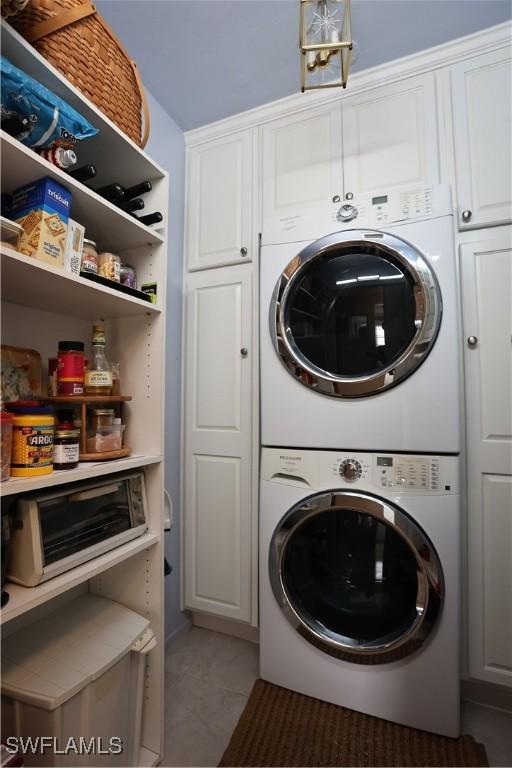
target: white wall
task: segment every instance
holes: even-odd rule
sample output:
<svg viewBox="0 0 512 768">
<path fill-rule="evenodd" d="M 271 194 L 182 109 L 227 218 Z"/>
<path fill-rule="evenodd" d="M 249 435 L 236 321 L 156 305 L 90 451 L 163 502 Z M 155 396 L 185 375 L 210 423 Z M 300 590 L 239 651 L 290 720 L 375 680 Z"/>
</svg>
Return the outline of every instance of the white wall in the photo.
<svg viewBox="0 0 512 768">
<path fill-rule="evenodd" d="M 165 450 L 166 454 L 165 483 L 173 501 L 174 515 L 174 525 L 172 531 L 165 534 L 165 554 L 173 569 L 173 573 L 165 579 L 165 634 L 168 639 L 188 621 L 185 614 L 180 611 L 180 540 L 179 536 L 180 522 L 180 480 L 181 460 L 180 449 L 181 361 L 182 291 L 185 153 L 183 132 L 148 91 L 147 93 L 151 117 L 150 137 L 145 149 L 152 158 L 170 173 L 170 193 L 168 219 L 167 307 L 166 342 Z"/>
</svg>

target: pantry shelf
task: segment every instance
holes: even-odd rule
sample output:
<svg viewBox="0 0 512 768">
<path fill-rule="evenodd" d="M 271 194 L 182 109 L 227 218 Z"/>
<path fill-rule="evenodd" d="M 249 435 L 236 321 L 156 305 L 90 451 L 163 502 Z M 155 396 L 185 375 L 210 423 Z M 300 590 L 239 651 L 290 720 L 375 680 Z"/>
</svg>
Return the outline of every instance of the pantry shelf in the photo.
<svg viewBox="0 0 512 768">
<path fill-rule="evenodd" d="M 1 292 L 2 300 L 51 312 L 90 319 L 91 313 L 99 317 L 126 317 L 132 315 L 160 314 L 160 310 L 157 305 L 129 296 L 118 291 L 89 281 L 17 252 L 2 245 L 1 250 Z"/>
<path fill-rule="evenodd" d="M 47 581 L 35 587 L 25 587 L 11 583 L 4 584 L 4 589 L 9 595 L 9 601 L 2 609 L 0 613 L 0 620 L 3 624 L 77 586 L 138 553 L 155 545 L 161 537 L 155 533 L 148 533 L 104 554 Z"/>
<path fill-rule="evenodd" d="M 88 479 L 159 463 L 161 462 L 161 456 L 132 455 L 128 458 L 111 461 L 85 462 L 79 464 L 78 469 L 55 471 L 50 474 L 29 478 L 11 478 L 0 485 L 0 494 L 2 498 L 22 493 L 27 493 L 45 488 Z"/>
<path fill-rule="evenodd" d="M 162 243 L 164 238 L 158 231 L 144 225 L 67 174 L 4 132 L 0 130 L 2 163 L 1 172 L 1 184 L 3 193 L 12 193 L 15 189 L 47 176 L 69 189 L 72 195 L 71 212 L 72 218 L 85 226 L 87 238 L 101 243 L 102 249 L 117 252 L 142 246 Z"/>
</svg>

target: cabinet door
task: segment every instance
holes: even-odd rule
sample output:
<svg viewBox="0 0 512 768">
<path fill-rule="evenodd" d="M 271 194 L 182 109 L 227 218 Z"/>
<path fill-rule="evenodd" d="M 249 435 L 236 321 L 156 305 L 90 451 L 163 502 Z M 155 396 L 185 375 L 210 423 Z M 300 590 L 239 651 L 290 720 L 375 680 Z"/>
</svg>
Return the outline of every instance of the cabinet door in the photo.
<svg viewBox="0 0 512 768">
<path fill-rule="evenodd" d="M 345 196 L 403 185 L 426 185 L 439 182 L 439 164 L 436 119 L 436 102 L 434 74 L 428 74 L 406 79 L 398 83 L 342 100 L 343 141 L 343 167 Z"/>
<path fill-rule="evenodd" d="M 465 371 L 467 418 L 468 514 L 469 650 L 469 668 L 471 677 L 512 687 L 512 560 L 511 553 L 512 531 L 512 356 L 511 349 L 512 327 L 512 236 L 509 232 L 497 238 L 461 246 L 461 257 L 465 350 Z"/>
<path fill-rule="evenodd" d="M 331 202 L 335 195 L 342 196 L 341 109 L 339 103 L 326 109 L 314 109 L 302 114 L 273 121 L 262 127 L 262 154 L 263 220 L 292 216 L 317 203 Z"/>
<path fill-rule="evenodd" d="M 253 144 L 253 130 L 248 130 L 189 149 L 186 202 L 187 210 L 187 246 L 189 271 L 243 262 L 251 259 L 253 250 L 251 222 L 252 218 Z"/>
<path fill-rule="evenodd" d="M 510 222 L 512 218 L 512 203 L 511 108 L 512 92 L 510 47 L 458 63 L 452 69 L 452 91 L 459 228 L 478 227 Z"/>
<path fill-rule="evenodd" d="M 251 620 L 251 593 L 253 573 L 252 541 L 252 403 L 253 359 L 251 346 L 252 324 L 252 267 L 244 265 L 192 274 L 188 277 L 187 304 L 185 410 L 184 582 L 185 604 L 187 608 L 247 622 Z"/>
</svg>

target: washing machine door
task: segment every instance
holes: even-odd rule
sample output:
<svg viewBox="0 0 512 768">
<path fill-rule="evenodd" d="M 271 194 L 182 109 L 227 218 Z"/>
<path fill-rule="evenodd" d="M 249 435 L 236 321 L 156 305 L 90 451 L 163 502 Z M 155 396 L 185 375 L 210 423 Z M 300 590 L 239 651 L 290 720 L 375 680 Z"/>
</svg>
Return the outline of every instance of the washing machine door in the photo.
<svg viewBox="0 0 512 768">
<path fill-rule="evenodd" d="M 405 379 L 423 362 L 433 346 L 441 323 L 442 301 L 439 286 L 433 271 L 420 251 L 411 244 L 393 235 L 367 230 L 346 230 L 320 239 L 309 245 L 291 260 L 275 285 L 270 308 L 270 331 L 276 351 L 289 372 L 304 385 L 324 394 L 339 397 L 363 397 L 381 392 Z"/>
<path fill-rule="evenodd" d="M 426 534 L 408 514 L 393 504 L 370 494 L 340 491 L 330 491 L 309 497 L 289 510 L 281 520 L 274 533 L 269 550 L 269 574 L 274 595 L 286 617 L 305 639 L 329 655 L 356 663 L 387 663 L 404 657 L 418 650 L 436 625 L 443 604 L 444 588 L 441 564 L 434 548 Z"/>
</svg>

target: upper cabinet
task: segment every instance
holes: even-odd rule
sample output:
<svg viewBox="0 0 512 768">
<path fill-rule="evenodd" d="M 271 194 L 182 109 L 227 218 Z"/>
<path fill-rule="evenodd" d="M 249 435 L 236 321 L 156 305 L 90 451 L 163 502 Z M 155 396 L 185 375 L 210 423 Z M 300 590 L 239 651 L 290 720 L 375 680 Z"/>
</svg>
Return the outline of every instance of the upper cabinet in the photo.
<svg viewBox="0 0 512 768">
<path fill-rule="evenodd" d="M 509 47 L 454 64 L 452 70 L 452 88 L 458 218 L 460 228 L 476 228 L 510 222 L 512 210 L 512 190 L 510 180 L 510 170 L 512 166 L 511 147 L 511 53 Z"/>
<path fill-rule="evenodd" d="M 439 162 L 436 117 L 437 112 L 434 74 L 428 74 L 409 78 L 385 87 L 373 89 L 356 96 L 343 99 L 342 106 L 343 132 L 343 169 L 344 191 L 346 197 L 379 189 L 404 185 L 427 185 L 439 182 Z"/>
<path fill-rule="evenodd" d="M 253 259 L 254 247 L 252 229 L 253 203 L 253 185 L 254 133 L 251 128 L 228 136 L 189 148 L 187 172 L 187 241 L 188 267 L 190 271 L 244 262 Z"/>
<path fill-rule="evenodd" d="M 262 127 L 262 182 L 263 220 L 293 216 L 312 205 L 331 202 L 333 197 L 342 195 L 341 107 L 339 102 L 326 108 L 317 108 L 269 122 Z"/>
</svg>

